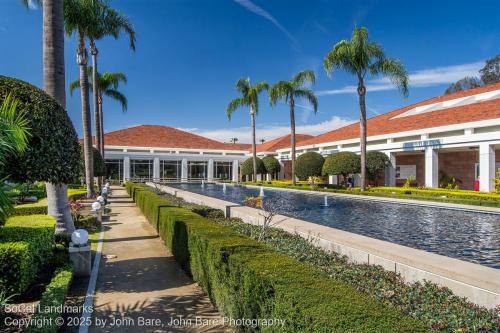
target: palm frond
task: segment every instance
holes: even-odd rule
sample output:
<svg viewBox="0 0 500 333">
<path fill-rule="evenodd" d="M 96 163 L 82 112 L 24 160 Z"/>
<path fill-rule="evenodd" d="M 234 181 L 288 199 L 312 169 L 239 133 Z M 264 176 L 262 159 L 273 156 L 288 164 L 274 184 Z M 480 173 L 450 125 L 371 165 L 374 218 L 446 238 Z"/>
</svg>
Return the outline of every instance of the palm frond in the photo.
<svg viewBox="0 0 500 333">
<path fill-rule="evenodd" d="M 381 74 L 387 76 L 391 81 L 400 91 L 403 96 L 406 97 L 408 96 L 409 92 L 408 88 L 409 78 L 408 74 L 404 66 L 400 61 L 396 59 L 391 59 L 385 58 L 378 61 L 369 67 L 370 74 L 375 76 Z"/>
<path fill-rule="evenodd" d="M 289 81 L 280 81 L 275 84 L 269 89 L 269 97 L 270 105 L 272 106 L 276 105 L 279 100 L 283 100 L 286 102 L 288 102 L 289 97 L 292 91 L 293 91 L 293 87 Z"/>
<path fill-rule="evenodd" d="M 247 96 L 250 89 L 250 79 L 248 78 L 244 79 L 239 79 L 236 84 L 236 88 L 243 96 Z"/>
<path fill-rule="evenodd" d="M 126 16 L 112 8 L 104 4 L 100 6 L 98 15 L 100 16 L 99 24 L 95 28 L 92 32 L 91 36 L 96 39 L 100 39 L 106 36 L 112 36 L 116 39 L 119 38 L 121 33 L 125 33 L 129 38 L 131 50 L 132 48 L 135 52 L 136 35 L 135 31 L 131 22 Z"/>
<path fill-rule="evenodd" d="M 312 84 L 314 84 L 316 79 L 315 72 L 312 70 L 305 70 L 298 73 L 293 77 L 292 81 L 295 87 L 301 87 L 304 83 L 308 82 Z"/>
<path fill-rule="evenodd" d="M 295 98 L 300 98 L 306 100 L 312 105 L 314 113 L 317 113 L 318 105 L 318 101 L 316 96 L 312 90 L 308 89 L 299 89 L 294 91 L 294 94 Z"/>
<path fill-rule="evenodd" d="M 233 99 L 228 105 L 226 110 L 226 114 L 229 120 L 231 120 L 231 118 L 232 114 L 236 111 L 237 108 L 244 106 L 248 106 L 249 104 L 248 100 L 242 97 L 240 97 Z"/>
<path fill-rule="evenodd" d="M 107 89 L 109 90 L 102 91 L 103 94 L 113 99 L 119 103 L 120 103 L 123 112 L 126 112 L 128 106 L 128 102 L 126 97 L 120 92 L 116 90 L 112 89 Z"/>
<path fill-rule="evenodd" d="M 69 90 L 70 96 L 73 96 L 74 89 L 75 90 L 80 88 L 80 80 L 75 80 L 71 82 L 70 82 L 69 86 Z"/>
<path fill-rule="evenodd" d="M 100 83 L 99 85 L 101 90 L 105 90 L 111 87 L 113 87 L 113 89 L 117 89 L 120 83 L 122 83 L 126 84 L 127 82 L 127 78 L 125 74 L 121 72 L 104 72 L 100 78 Z"/>
<path fill-rule="evenodd" d="M 336 44 L 333 48 L 326 56 L 324 60 L 324 66 L 325 70 L 330 77 L 334 69 L 344 70 L 351 73 L 356 73 L 357 66 L 354 61 L 354 49 L 350 41 L 342 40 Z"/>
<path fill-rule="evenodd" d="M 24 112 L 18 112 L 17 109 L 18 101 L 9 94 L 4 100 L 0 108 L 0 163 L 3 163 L 8 153 L 17 152 L 22 152 L 27 147 L 28 137 L 30 136 L 29 129 L 29 121 Z"/>
</svg>

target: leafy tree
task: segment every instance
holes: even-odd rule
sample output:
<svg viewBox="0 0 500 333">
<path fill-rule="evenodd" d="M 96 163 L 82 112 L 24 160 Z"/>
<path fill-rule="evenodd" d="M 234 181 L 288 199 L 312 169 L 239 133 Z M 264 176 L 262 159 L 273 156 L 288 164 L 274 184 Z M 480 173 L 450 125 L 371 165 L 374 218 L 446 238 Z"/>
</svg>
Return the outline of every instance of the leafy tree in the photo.
<svg viewBox="0 0 500 333">
<path fill-rule="evenodd" d="M 94 170 L 93 171 L 95 176 L 98 177 L 105 176 L 105 163 L 98 149 L 94 147 L 92 147 L 93 157 L 93 162 L 94 160 L 93 166 Z M 85 177 L 84 153 L 83 147 L 82 145 L 81 147 L 80 172 L 80 177 Z"/>
<path fill-rule="evenodd" d="M 482 82 L 476 77 L 470 77 L 468 76 L 450 85 L 446 90 L 444 94 L 446 95 L 460 91 L 466 90 L 479 87 L 482 86 Z"/>
<path fill-rule="evenodd" d="M 480 70 L 479 69 L 481 81 L 486 85 L 500 82 L 500 55 L 496 55 L 496 56 L 490 59 L 486 60 L 485 66 Z"/>
<path fill-rule="evenodd" d="M 369 181 L 376 181 L 385 170 L 385 168 L 391 165 L 390 159 L 385 153 L 377 151 L 369 151 L 367 154 L 367 174 Z"/>
<path fill-rule="evenodd" d="M 322 174 L 322 170 L 325 159 L 322 155 L 316 152 L 308 152 L 301 155 L 297 158 L 296 164 L 295 175 L 300 179 L 306 179 L 313 176 L 319 176 Z"/>
<path fill-rule="evenodd" d="M 63 0 L 46 0 L 42 2 L 43 19 L 42 28 L 43 34 L 42 38 L 43 42 L 43 83 L 45 92 L 55 99 L 65 110 L 66 106 L 65 79 L 64 44 L 64 5 Z M 46 189 L 48 201 L 48 214 L 54 217 L 57 222 L 56 232 L 71 232 L 75 229 L 70 212 L 67 203 L 67 185 L 63 182 L 51 183 L 53 182 L 46 182 Z M 22 2 L 28 9 L 30 0 L 22 0 Z M 68 145 L 72 144 L 70 139 Z M 39 5 L 41 1 L 37 1 Z"/>
<path fill-rule="evenodd" d="M 256 166 L 255 173 L 253 167 L 254 159 L 253 158 L 249 158 L 243 162 L 240 169 L 241 175 L 245 176 L 250 175 L 262 174 L 266 173 L 266 169 L 264 164 L 262 160 L 260 158 L 256 158 L 256 162 L 257 168 Z M 257 179 L 256 176 L 252 179 L 255 181 Z"/>
<path fill-rule="evenodd" d="M 8 156 L 12 154 L 21 153 L 26 149 L 29 135 L 28 121 L 24 112 L 17 112 L 17 102 L 9 93 L 5 98 L 0 106 L 0 168 L 4 164 Z M 10 199 L 3 190 L 2 186 L 3 181 L 0 181 L 0 225 L 3 225 L 12 208 L 12 203 Z"/>
<path fill-rule="evenodd" d="M 279 162 L 275 157 L 271 156 L 267 156 L 262 159 L 266 170 L 266 173 L 270 174 L 271 176 L 275 175 L 280 172 L 281 168 L 281 166 Z"/>
<path fill-rule="evenodd" d="M 250 112 L 252 136 L 252 148 L 253 168 L 252 166 L 253 174 L 253 178 L 255 181 L 258 168 L 257 164 L 256 147 L 255 120 L 255 115 L 258 115 L 259 108 L 258 95 L 264 90 L 269 90 L 269 85 L 264 81 L 259 81 L 256 85 L 252 86 L 249 78 L 237 80 L 236 89 L 240 92 L 242 96 L 234 99 L 228 104 L 226 112 L 228 119 L 230 120 L 233 113 L 240 107 L 246 106 L 250 108 Z"/>
<path fill-rule="evenodd" d="M 44 181 L 51 184 L 47 187 L 47 195 L 50 202 L 54 203 L 54 209 L 48 213 L 57 218 L 57 232 L 72 232 L 74 228 L 70 212 L 67 206 L 67 192 L 66 185 L 74 180 L 79 174 L 80 149 L 75 129 L 65 109 L 54 99 L 43 91 L 28 83 L 16 79 L 0 76 L 0 100 L 5 99 L 8 94 L 12 93 L 18 101 L 17 108 L 18 112 L 25 112 L 31 134 L 26 150 L 18 156 L 9 156 L 2 173 L 11 175 L 14 180 L 21 181 Z M 61 195 L 66 195 L 63 199 Z"/>
<path fill-rule="evenodd" d="M 387 76 L 406 98 L 408 94 L 408 75 L 404 66 L 399 60 L 387 58 L 382 47 L 378 44 L 369 40 L 368 31 L 365 27 L 354 29 L 351 40 L 343 40 L 337 43 L 327 55 L 324 61 L 324 67 L 328 74 L 330 75 L 334 69 L 340 69 L 352 74 L 357 78 L 358 82 L 357 92 L 359 97 L 360 113 L 360 140 L 361 162 L 361 189 L 366 190 L 366 140 L 367 136 L 366 117 L 366 106 L 365 97 L 366 93 L 365 78 L 367 74 L 375 77 L 380 75 Z"/>
<path fill-rule="evenodd" d="M 323 165 L 322 174 L 325 175 L 343 175 L 344 184 L 349 174 L 354 174 L 359 173 L 360 169 L 360 156 L 352 152 L 341 152 L 334 154 L 327 157 Z"/>
<path fill-rule="evenodd" d="M 291 140 L 292 175 L 296 174 L 295 170 L 296 152 L 295 154 L 296 147 L 295 124 L 295 99 L 306 99 L 313 107 L 314 113 L 317 113 L 318 101 L 313 91 L 303 86 L 308 83 L 315 84 L 315 71 L 307 70 L 297 73 L 290 81 L 280 81 L 273 85 L 269 93 L 270 103 L 272 106 L 277 104 L 278 100 L 283 100 L 289 104 L 290 112 Z M 295 186 L 295 177 L 292 177 L 292 182 Z"/>
</svg>

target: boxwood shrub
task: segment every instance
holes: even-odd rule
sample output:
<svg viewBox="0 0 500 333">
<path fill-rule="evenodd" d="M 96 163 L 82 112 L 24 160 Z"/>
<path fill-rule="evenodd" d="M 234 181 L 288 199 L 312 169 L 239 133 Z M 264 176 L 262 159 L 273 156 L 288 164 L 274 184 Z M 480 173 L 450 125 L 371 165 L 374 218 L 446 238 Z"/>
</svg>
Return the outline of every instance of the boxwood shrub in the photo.
<svg viewBox="0 0 500 333">
<path fill-rule="evenodd" d="M 28 216 L 16 216 L 8 218 L 4 227 L 0 228 L 0 243 L 20 244 L 17 246 L 11 245 L 6 248 L 6 252 L 0 260 L 0 266 L 2 266 L 2 279 L 0 283 L 0 290 L 13 291 L 20 294 L 35 278 L 38 271 L 52 260 L 53 248 L 55 241 L 55 219 L 47 215 L 30 215 Z M 12 253 L 18 254 L 20 263 L 16 262 L 18 259 Z"/>
<path fill-rule="evenodd" d="M 422 323 L 406 316 L 391 306 L 383 304 L 345 284 L 329 277 L 318 269 L 302 263 L 286 255 L 278 253 L 268 247 L 217 223 L 183 208 L 163 206 L 159 208 L 158 232 L 179 263 L 207 293 L 212 301 L 224 315 L 233 318 L 277 318 L 285 320 L 283 326 L 258 327 L 263 332 L 412 332 L 423 332 L 427 329 Z M 135 186 L 128 186 L 132 193 Z"/>
<path fill-rule="evenodd" d="M 59 331 L 59 327 L 56 323 L 55 319 L 62 316 L 61 310 L 67 296 L 72 279 L 72 267 L 68 265 L 57 270 L 50 283 L 42 295 L 37 311 L 34 313 L 32 322 L 37 323 L 42 323 L 39 325 L 29 326 L 24 332 L 30 332 L 55 333 Z M 42 311 L 45 309 L 51 309 L 47 311 Z"/>
<path fill-rule="evenodd" d="M 43 214 L 47 214 L 48 210 L 48 203 L 47 198 L 44 198 L 35 203 L 24 204 L 15 206 L 13 211 L 11 215 L 15 216 L 24 215 Z M 81 188 L 74 189 L 68 189 L 68 200 L 74 199 L 78 199 L 86 194 L 86 190 Z"/>
</svg>

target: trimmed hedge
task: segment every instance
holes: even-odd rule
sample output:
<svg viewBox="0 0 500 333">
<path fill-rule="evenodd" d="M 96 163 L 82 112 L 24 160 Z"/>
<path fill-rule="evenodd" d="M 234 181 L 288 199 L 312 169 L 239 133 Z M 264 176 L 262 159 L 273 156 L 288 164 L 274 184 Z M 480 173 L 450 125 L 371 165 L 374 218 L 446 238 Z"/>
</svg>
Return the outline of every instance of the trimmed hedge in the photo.
<svg viewBox="0 0 500 333">
<path fill-rule="evenodd" d="M 175 207 L 161 206 L 159 210 L 158 232 L 179 263 L 200 285 L 207 293 L 212 301 L 224 315 L 233 318 L 279 318 L 285 321 L 283 326 L 259 327 L 262 331 L 285 332 L 422 332 L 426 331 L 425 325 L 404 315 L 393 307 L 379 303 L 373 298 L 329 277 L 318 269 L 302 263 L 288 256 L 275 252 L 268 247 L 215 222 L 200 216 L 186 209 Z M 127 188 L 131 193 L 136 186 L 129 184 Z"/>
<path fill-rule="evenodd" d="M 320 154 L 316 152 L 307 152 L 297 157 L 296 163 L 295 170 L 295 175 L 300 179 L 306 179 L 309 177 L 317 176 L 321 176 L 322 172 L 323 165 L 325 161 L 324 157 Z"/>
<path fill-rule="evenodd" d="M 29 326 L 24 332 L 32 332 L 55 333 L 59 331 L 59 327 L 56 323 L 55 319 L 62 316 L 62 312 L 58 311 L 64 305 L 66 297 L 67 296 L 72 279 L 72 267 L 68 265 L 57 270 L 50 283 L 42 295 L 39 305 L 36 309 L 51 309 L 46 312 L 35 312 L 31 322 L 43 324 L 36 326 Z M 46 325 L 42 323 L 50 323 Z"/>
<path fill-rule="evenodd" d="M 28 216 L 17 216 L 7 219 L 5 226 L 0 229 L 0 243 L 7 243 L 12 244 L 3 248 L 4 253 L 0 259 L 0 265 L 2 268 L 2 277 L 0 283 L 0 291 L 5 291 L 17 293 L 22 293 L 35 278 L 37 273 L 52 259 L 53 252 L 53 248 L 55 241 L 55 227 L 56 223 L 55 219 L 47 215 L 30 215 Z M 18 246 L 14 246 L 13 244 L 18 244 Z"/>
<path fill-rule="evenodd" d="M 241 164 L 240 171 L 241 175 L 245 176 L 252 175 L 253 173 L 253 158 L 251 157 L 247 159 Z M 258 156 L 256 159 L 256 167 L 257 169 L 256 174 L 265 174 L 266 172 L 266 168 L 263 161 Z"/>
<path fill-rule="evenodd" d="M 34 255 L 30 249 L 30 244 L 27 242 L 7 242 L 3 240 L 0 244 L 0 293 L 4 291 L 6 295 L 19 294 L 26 290 L 33 280 L 36 274 L 36 267 Z"/>
<path fill-rule="evenodd" d="M 44 198 L 35 203 L 25 204 L 15 206 L 13 212 L 10 214 L 13 216 L 27 215 L 42 214 L 48 214 L 48 202 L 47 198 Z M 77 188 L 79 189 L 68 189 L 68 200 L 76 199 L 85 195 L 86 193 L 86 189 Z"/>
</svg>

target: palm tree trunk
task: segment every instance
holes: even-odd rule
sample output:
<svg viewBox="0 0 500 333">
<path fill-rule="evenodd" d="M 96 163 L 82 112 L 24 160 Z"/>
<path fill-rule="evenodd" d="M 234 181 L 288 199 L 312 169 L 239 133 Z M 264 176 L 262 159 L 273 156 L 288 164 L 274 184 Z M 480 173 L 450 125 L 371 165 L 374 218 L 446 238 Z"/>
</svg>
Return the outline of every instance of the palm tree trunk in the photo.
<svg viewBox="0 0 500 333">
<path fill-rule="evenodd" d="M 99 92 L 98 106 L 98 110 L 100 121 L 100 151 L 103 161 L 105 161 L 104 150 L 104 135 L 103 116 L 103 101 L 101 92 Z M 102 177 L 103 181 L 105 176 Z"/>
<path fill-rule="evenodd" d="M 94 120 L 96 149 L 101 153 L 101 137 L 101 128 L 99 112 L 99 103 L 98 99 L 99 93 L 97 72 L 98 74 L 97 65 L 97 59 L 98 51 L 92 38 L 90 41 L 90 46 L 92 58 L 93 67 L 92 68 L 93 95 Z M 97 177 L 97 186 L 100 194 L 102 187 L 102 177 Z"/>
<path fill-rule="evenodd" d="M 93 180 L 93 165 L 92 144 L 91 123 L 89 105 L 89 96 L 87 66 L 87 51 L 85 47 L 85 41 L 83 33 L 79 33 L 79 38 L 77 59 L 80 70 L 80 86 L 81 92 L 82 114 L 82 118 L 84 142 L 84 152 L 85 174 L 85 178 L 87 190 L 87 198 L 90 198 L 94 196 Z"/>
<path fill-rule="evenodd" d="M 362 78 L 360 78 L 358 86 L 358 90 L 360 110 L 360 144 L 361 158 L 360 156 L 361 162 L 361 181 L 360 186 L 362 191 L 366 190 L 366 144 L 367 138 L 366 115 L 366 106 L 365 99 L 366 89 Z"/>
<path fill-rule="evenodd" d="M 64 42 L 64 27 L 63 0 L 45 0 L 42 2 L 43 10 L 43 75 L 44 89 L 48 94 L 56 99 L 63 108 L 66 108 L 65 81 Z M 67 186 L 64 184 L 57 184 L 46 182 L 46 187 L 48 203 L 48 214 L 52 216 L 56 219 L 56 233 L 70 233 L 74 231 L 74 225 L 67 202 Z"/>
<path fill-rule="evenodd" d="M 290 96 L 290 111 L 291 131 L 291 145 L 292 165 L 292 184 L 294 185 L 296 184 L 295 173 L 296 150 L 295 133 L 295 127 L 294 106 L 294 101 L 293 96 Z"/>
<path fill-rule="evenodd" d="M 255 122 L 255 112 L 252 105 L 251 107 L 250 105 L 251 126 L 252 134 L 252 149 L 253 169 L 253 181 L 257 180 L 256 176 L 257 172 L 257 164 L 256 147 L 256 143 Z"/>
</svg>

